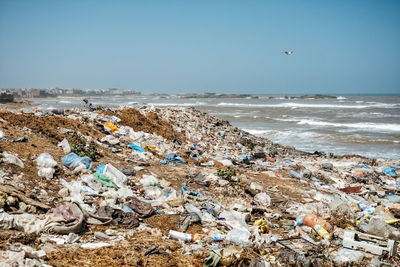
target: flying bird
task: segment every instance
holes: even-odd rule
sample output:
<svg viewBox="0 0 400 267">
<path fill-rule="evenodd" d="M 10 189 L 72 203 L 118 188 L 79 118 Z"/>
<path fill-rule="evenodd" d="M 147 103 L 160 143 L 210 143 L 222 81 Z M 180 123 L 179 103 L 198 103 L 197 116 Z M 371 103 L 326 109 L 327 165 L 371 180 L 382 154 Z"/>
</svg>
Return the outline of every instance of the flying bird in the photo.
<svg viewBox="0 0 400 267">
<path fill-rule="evenodd" d="M 289 55 L 293 54 L 294 51 L 285 51 L 283 52 L 287 55 Z"/>
</svg>

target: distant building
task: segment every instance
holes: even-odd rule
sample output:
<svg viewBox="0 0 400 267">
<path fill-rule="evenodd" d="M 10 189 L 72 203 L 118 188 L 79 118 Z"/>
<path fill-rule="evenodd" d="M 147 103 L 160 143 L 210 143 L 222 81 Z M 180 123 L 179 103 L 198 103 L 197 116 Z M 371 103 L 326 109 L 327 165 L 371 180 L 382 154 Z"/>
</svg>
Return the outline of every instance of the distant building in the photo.
<svg viewBox="0 0 400 267">
<path fill-rule="evenodd" d="M 11 93 L 7 92 L 4 92 L 0 93 L 0 103 L 10 103 L 14 101 L 14 95 Z"/>
</svg>

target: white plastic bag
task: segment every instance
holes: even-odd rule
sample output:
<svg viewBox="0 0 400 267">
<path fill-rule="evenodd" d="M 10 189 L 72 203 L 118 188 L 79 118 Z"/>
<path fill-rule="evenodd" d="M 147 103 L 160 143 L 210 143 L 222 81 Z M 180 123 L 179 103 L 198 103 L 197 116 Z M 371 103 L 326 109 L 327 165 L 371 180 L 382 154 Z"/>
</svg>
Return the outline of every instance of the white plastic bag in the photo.
<svg viewBox="0 0 400 267">
<path fill-rule="evenodd" d="M 38 156 L 37 160 L 37 164 L 39 167 L 46 168 L 53 168 L 59 165 L 57 163 L 50 154 L 46 153 L 42 153 Z"/>
</svg>

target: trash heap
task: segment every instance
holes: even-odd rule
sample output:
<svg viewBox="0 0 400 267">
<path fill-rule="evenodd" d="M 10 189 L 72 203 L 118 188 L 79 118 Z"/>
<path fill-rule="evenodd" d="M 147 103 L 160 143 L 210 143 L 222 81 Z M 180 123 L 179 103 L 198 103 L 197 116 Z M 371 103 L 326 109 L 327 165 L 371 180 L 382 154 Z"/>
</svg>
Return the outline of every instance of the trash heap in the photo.
<svg viewBox="0 0 400 267">
<path fill-rule="evenodd" d="M 31 112 L 0 111 L 0 266 L 187 266 L 325 266 L 348 265 L 371 266 L 398 266 L 400 259 L 398 244 L 400 240 L 400 161 L 367 158 L 357 155 L 336 156 L 322 152 L 306 153 L 252 135 L 232 126 L 227 122 L 192 108 L 164 108 L 144 107 L 137 109 L 122 107 L 118 109 L 101 108 L 86 110 L 78 109 L 46 112 L 35 109 Z"/>
</svg>

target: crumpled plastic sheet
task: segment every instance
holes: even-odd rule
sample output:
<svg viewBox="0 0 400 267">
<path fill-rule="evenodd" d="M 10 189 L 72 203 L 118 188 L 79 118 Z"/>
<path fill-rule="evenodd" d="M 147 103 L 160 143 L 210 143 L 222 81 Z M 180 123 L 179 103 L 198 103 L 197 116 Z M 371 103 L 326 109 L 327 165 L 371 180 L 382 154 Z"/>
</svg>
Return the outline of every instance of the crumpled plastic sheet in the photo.
<svg viewBox="0 0 400 267">
<path fill-rule="evenodd" d="M 63 165 L 69 168 L 75 168 L 79 166 L 79 164 L 81 164 L 85 165 L 86 169 L 90 170 L 93 168 L 92 161 L 88 156 L 81 157 L 76 154 L 72 152 L 71 153 L 63 157 L 62 160 Z"/>
</svg>

